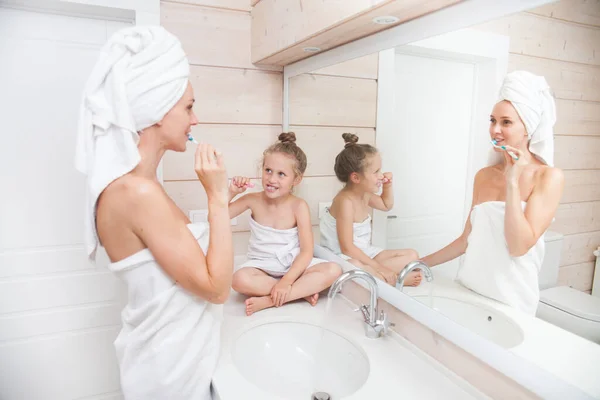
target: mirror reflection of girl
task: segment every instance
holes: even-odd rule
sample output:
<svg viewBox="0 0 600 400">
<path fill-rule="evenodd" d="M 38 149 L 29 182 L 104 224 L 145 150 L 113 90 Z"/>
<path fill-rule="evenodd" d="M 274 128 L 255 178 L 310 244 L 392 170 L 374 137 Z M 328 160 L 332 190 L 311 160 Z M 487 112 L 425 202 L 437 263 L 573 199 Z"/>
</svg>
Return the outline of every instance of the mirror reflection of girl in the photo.
<svg viewBox="0 0 600 400">
<path fill-rule="evenodd" d="M 395 285 L 399 272 L 410 262 L 418 259 L 417 251 L 411 249 L 391 250 L 383 250 L 371 245 L 371 220 L 370 213 L 373 208 L 383 211 L 390 211 L 393 207 L 393 178 L 391 172 L 381 173 L 382 159 L 377 149 L 369 144 L 358 144 L 358 138 L 355 134 L 344 133 L 345 148 L 336 157 L 334 169 L 337 177 L 345 186 L 334 198 L 331 207 L 327 210 L 320 223 L 321 237 L 321 245 L 344 258 L 356 266 L 382 279 L 391 285 Z M 406 276 L 405 286 L 419 286 L 422 277 L 419 271 L 415 271 Z M 375 194 L 382 188 L 381 195 Z"/>
<path fill-rule="evenodd" d="M 336 264 L 313 257 L 314 244 L 310 214 L 306 201 L 293 195 L 292 191 L 301 181 L 307 165 L 306 155 L 295 143 L 295 133 L 281 133 L 278 141 L 264 152 L 262 171 L 263 192 L 248 194 L 232 202 L 229 207 L 230 217 L 234 218 L 247 210 L 251 210 L 250 226 L 251 234 L 248 249 L 248 259 L 233 276 L 233 288 L 240 293 L 250 296 L 246 301 L 246 314 L 250 315 L 265 308 L 277 307 L 294 300 L 304 298 L 312 305 L 316 305 L 321 291 L 329 287 L 341 274 L 341 268 Z M 249 178 L 235 177 L 230 186 L 230 199 L 244 192 L 250 181 Z"/>
<path fill-rule="evenodd" d="M 501 101 L 496 104 L 491 113 L 489 131 L 490 139 L 497 142 L 496 150 L 503 157 L 499 163 L 482 169 L 475 175 L 472 208 L 462 235 L 448 246 L 424 258 L 424 262 L 431 266 L 442 264 L 465 253 L 465 257 L 456 277 L 460 283 L 478 293 L 534 315 L 539 301 L 538 276 L 544 256 L 544 246 L 543 235 L 551 223 L 559 204 L 564 184 L 563 171 L 553 167 L 553 126 L 555 122 L 555 104 L 545 79 L 523 71 L 516 71 L 507 76 L 500 91 Z"/>
</svg>

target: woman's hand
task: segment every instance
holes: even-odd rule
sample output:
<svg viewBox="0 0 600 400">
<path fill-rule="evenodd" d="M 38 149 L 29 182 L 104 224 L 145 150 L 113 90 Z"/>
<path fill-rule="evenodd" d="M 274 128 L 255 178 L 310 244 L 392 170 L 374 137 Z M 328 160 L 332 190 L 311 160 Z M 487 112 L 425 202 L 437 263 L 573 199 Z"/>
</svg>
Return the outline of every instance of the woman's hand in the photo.
<svg viewBox="0 0 600 400">
<path fill-rule="evenodd" d="M 507 183 L 518 184 L 521 175 L 526 166 L 530 164 L 524 155 L 522 151 L 510 146 L 501 146 L 510 156 L 510 163 L 511 167 L 508 169 L 506 177 Z M 517 159 L 510 154 L 511 153 L 515 155 Z"/>
<path fill-rule="evenodd" d="M 250 178 L 237 176 L 232 178 L 231 182 L 229 186 L 229 192 L 231 199 L 238 195 L 246 191 L 248 187 L 252 187 L 253 186 L 250 181 Z"/>
<path fill-rule="evenodd" d="M 286 299 L 289 295 L 292 285 L 287 283 L 282 279 L 274 285 L 271 291 L 271 298 L 273 302 L 275 307 L 279 307 L 284 304 Z"/>
<path fill-rule="evenodd" d="M 228 201 L 228 193 L 227 176 L 222 154 L 216 151 L 213 146 L 203 143 L 197 147 L 195 155 L 195 162 L 194 169 L 207 194 L 208 199 L 221 200 L 226 204 Z"/>
</svg>

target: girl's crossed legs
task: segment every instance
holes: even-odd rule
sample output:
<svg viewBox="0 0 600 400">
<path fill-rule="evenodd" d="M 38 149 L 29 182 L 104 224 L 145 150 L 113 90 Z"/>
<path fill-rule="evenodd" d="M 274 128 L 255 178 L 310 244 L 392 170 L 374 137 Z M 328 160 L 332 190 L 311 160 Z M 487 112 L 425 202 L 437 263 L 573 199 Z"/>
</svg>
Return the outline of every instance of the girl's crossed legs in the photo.
<svg viewBox="0 0 600 400">
<path fill-rule="evenodd" d="M 246 267 L 237 271 L 233 277 L 233 289 L 242 294 L 250 297 L 245 301 L 246 307 L 246 314 L 251 315 L 256 312 L 268 308 L 273 307 L 274 303 L 270 295 L 273 287 L 281 278 L 275 278 L 260 269 L 251 267 Z M 313 306 L 317 304 L 319 293 L 330 286 L 342 273 L 340 266 L 331 262 L 323 262 L 306 269 L 302 275 L 292 284 L 291 290 L 284 303 L 303 298 L 309 302 Z"/>
</svg>

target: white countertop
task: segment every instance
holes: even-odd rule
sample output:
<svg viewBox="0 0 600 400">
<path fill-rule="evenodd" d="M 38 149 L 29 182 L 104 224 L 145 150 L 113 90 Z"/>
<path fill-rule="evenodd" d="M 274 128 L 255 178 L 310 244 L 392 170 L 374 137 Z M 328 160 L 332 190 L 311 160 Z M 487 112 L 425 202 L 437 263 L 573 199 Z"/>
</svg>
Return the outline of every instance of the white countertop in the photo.
<svg viewBox="0 0 600 400">
<path fill-rule="evenodd" d="M 510 318 L 523 330 L 524 340 L 516 346 L 508 349 L 512 353 L 547 371 L 590 395 L 595 398 L 600 398 L 600 345 L 583 338 L 540 319 L 529 316 L 508 306 L 491 299 L 481 296 L 449 279 L 436 273 L 433 268 L 434 278 L 432 282 L 424 282 L 418 287 L 405 287 L 403 292 L 411 296 L 420 295 L 428 295 L 433 292 L 434 296 L 446 297 L 476 304 L 482 304 L 494 309 Z"/>
<path fill-rule="evenodd" d="M 344 337 L 362 349 L 368 358 L 370 370 L 367 382 L 354 393 L 344 398 L 350 400 L 403 398 L 436 399 L 470 399 L 486 397 L 434 360 L 430 358 L 400 336 L 392 332 L 387 336 L 376 339 L 368 339 L 365 335 L 361 313 L 352 313 L 351 304 L 339 294 L 333 303 L 327 328 Z M 232 350 L 235 340 L 244 332 L 253 327 L 271 322 L 284 321 L 303 322 L 320 326 L 324 318 L 327 299 L 322 297 L 316 307 L 311 307 L 305 300 L 291 303 L 279 308 L 273 308 L 259 312 L 249 317 L 245 315 L 244 297 L 234 292 L 224 307 L 225 318 L 222 328 L 221 356 L 213 379 L 214 388 L 220 400 L 282 399 L 263 390 L 247 380 L 239 371 L 232 361 Z"/>
</svg>

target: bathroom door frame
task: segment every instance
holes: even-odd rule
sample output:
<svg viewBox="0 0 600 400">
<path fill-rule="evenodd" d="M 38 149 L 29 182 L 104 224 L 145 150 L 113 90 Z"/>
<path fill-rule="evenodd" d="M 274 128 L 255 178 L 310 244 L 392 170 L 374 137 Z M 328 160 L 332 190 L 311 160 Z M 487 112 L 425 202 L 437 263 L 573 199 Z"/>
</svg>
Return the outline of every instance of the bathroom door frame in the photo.
<svg viewBox="0 0 600 400">
<path fill-rule="evenodd" d="M 396 102 L 395 71 L 395 54 L 400 54 L 468 63 L 474 66 L 474 76 L 469 137 L 468 164 L 466 177 L 462 219 L 463 223 L 469 215 L 472 197 L 474 178 L 477 172 L 493 160 L 487 132 L 489 125 L 489 114 L 498 97 L 498 92 L 508 68 L 509 45 L 510 39 L 506 36 L 470 29 L 464 29 L 379 52 L 377 119 L 376 124 L 376 143 L 378 147 L 382 141 L 396 134 L 395 107 Z M 372 240 L 375 245 L 386 249 L 388 213 L 374 211 Z"/>
</svg>

